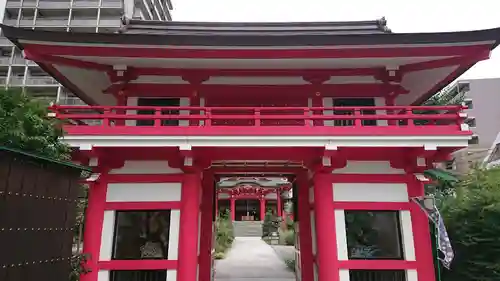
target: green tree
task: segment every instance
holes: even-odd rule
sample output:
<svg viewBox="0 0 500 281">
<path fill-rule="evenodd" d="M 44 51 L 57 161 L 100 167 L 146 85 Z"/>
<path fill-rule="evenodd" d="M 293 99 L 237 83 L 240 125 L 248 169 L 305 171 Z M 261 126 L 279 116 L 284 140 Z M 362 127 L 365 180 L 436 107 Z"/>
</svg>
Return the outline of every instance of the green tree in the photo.
<svg viewBox="0 0 500 281">
<path fill-rule="evenodd" d="M 59 140 L 63 133 L 59 121 L 48 117 L 48 105 L 37 101 L 29 97 L 20 90 L 0 90 L 0 144 L 7 147 L 29 152 L 48 157 L 67 161 L 70 157 L 70 148 Z"/>
<path fill-rule="evenodd" d="M 441 204 L 441 210 L 455 253 L 455 258 L 450 271 L 442 270 L 442 281 L 487 281 L 500 280 L 500 223 L 500 168 L 487 169 L 475 168 L 468 175 L 464 176 L 456 186 L 454 194 L 446 197 Z"/>
</svg>

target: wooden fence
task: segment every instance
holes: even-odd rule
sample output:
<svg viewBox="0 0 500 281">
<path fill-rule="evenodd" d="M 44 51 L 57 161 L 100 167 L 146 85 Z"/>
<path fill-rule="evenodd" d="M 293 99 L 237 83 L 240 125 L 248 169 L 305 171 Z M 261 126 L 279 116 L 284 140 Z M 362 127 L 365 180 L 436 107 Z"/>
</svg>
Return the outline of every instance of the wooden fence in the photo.
<svg viewBox="0 0 500 281">
<path fill-rule="evenodd" d="M 0 281 L 30 281 L 69 280 L 76 211 L 76 206 L 80 189 L 79 180 L 84 168 L 68 163 L 58 162 L 18 151 L 0 147 Z"/>
</svg>

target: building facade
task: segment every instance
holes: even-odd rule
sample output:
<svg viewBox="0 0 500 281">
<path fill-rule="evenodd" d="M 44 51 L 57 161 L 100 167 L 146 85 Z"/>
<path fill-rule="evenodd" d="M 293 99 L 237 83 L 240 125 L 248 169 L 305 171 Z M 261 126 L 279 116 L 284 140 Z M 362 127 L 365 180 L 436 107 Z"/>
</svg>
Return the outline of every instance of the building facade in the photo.
<svg viewBox="0 0 500 281">
<path fill-rule="evenodd" d="M 2 0 L 0 4 L 0 21 L 7 25 L 36 29 L 73 32 L 85 32 L 114 33 L 120 30 L 123 16 L 142 19 L 164 21 L 171 21 L 172 3 L 168 0 L 65 0 L 61 1 L 55 0 Z M 70 90 L 63 87 L 34 62 L 24 59 L 21 51 L 2 35 L 0 35 L 0 84 L 9 87 L 22 88 L 34 96 L 49 102 L 57 102 L 61 104 L 84 104 L 80 99 L 72 94 Z"/>
<path fill-rule="evenodd" d="M 5 35 L 23 49 L 25 57 L 35 62 L 90 106 L 52 106 L 53 117 L 66 120 L 64 141 L 74 149 L 74 160 L 92 167 L 83 248 L 92 257 L 85 265 L 92 271 L 82 276 L 83 281 L 122 281 L 126 280 L 181 281 L 212 281 L 214 222 L 217 215 L 217 186 L 228 177 L 285 177 L 290 181 L 296 232 L 296 277 L 304 281 L 436 281 L 429 219 L 417 202 L 419 198 L 432 205 L 432 197 L 425 197 L 423 172 L 467 145 L 472 136 L 463 106 L 417 106 L 459 76 L 476 62 L 486 59 L 500 41 L 500 29 L 447 33 L 399 34 L 390 32 L 382 21 L 311 23 L 196 23 L 150 22 L 130 19 L 123 34 L 78 33 L 34 31 L 8 26 L 2 26 Z"/>
<path fill-rule="evenodd" d="M 482 164 L 486 157 L 491 154 L 497 139 L 497 135 L 500 131 L 500 109 L 496 106 L 500 101 L 500 78 L 486 78 L 484 79 L 474 79 L 460 80 L 450 89 L 458 97 L 463 96 L 468 107 L 465 111 L 468 116 L 467 122 L 475 137 L 468 147 L 453 154 L 453 159 L 448 162 L 447 168 L 461 174 L 466 173 L 471 166 Z"/>
</svg>

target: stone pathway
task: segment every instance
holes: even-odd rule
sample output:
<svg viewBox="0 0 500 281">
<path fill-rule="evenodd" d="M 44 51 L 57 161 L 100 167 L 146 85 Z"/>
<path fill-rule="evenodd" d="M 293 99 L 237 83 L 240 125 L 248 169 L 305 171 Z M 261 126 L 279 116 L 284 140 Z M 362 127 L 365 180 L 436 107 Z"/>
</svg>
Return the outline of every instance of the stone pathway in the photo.
<svg viewBox="0 0 500 281">
<path fill-rule="evenodd" d="M 294 272 L 290 271 L 285 264 L 271 247 L 258 237 L 236 237 L 230 250 L 225 259 L 216 261 L 215 266 L 216 270 L 215 281 L 296 281 Z"/>
</svg>

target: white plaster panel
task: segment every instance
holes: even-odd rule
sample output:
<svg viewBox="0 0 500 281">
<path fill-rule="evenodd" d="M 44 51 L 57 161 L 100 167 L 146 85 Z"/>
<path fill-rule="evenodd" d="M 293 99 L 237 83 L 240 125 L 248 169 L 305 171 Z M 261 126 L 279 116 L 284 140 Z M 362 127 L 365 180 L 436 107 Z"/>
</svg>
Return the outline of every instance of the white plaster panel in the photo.
<svg viewBox="0 0 500 281">
<path fill-rule="evenodd" d="M 230 195 L 225 193 L 220 193 L 218 196 L 219 199 L 229 199 L 230 197 Z"/>
<path fill-rule="evenodd" d="M 179 235 L 180 225 L 180 211 L 178 210 L 171 210 L 170 226 L 169 233 L 168 257 L 169 260 L 177 260 L 178 258 Z M 170 280 L 176 280 L 174 279 L 167 279 Z"/>
<path fill-rule="evenodd" d="M 411 261 L 415 261 L 416 259 L 413 233 L 411 216 L 410 211 L 406 210 L 402 210 L 404 211 L 400 211 L 400 218 L 402 237 L 402 241 L 405 260 Z"/>
<path fill-rule="evenodd" d="M 181 201 L 181 183 L 113 183 L 108 185 L 106 200 L 108 202 L 156 202 Z"/>
<path fill-rule="evenodd" d="M 389 161 L 347 161 L 346 167 L 338 169 L 333 172 L 335 174 L 405 174 L 405 171 L 401 169 L 395 169 L 391 167 Z"/>
<path fill-rule="evenodd" d="M 312 246 L 312 251 L 315 256 L 317 252 L 316 241 L 316 235 L 315 224 L 315 220 L 314 211 L 312 211 L 310 212 L 311 220 L 311 228 Z"/>
<path fill-rule="evenodd" d="M 302 136 L 292 135 L 270 136 L 258 136 L 254 135 L 240 136 L 204 136 L 192 135 L 188 136 L 184 135 L 126 135 L 68 135 L 64 136 L 64 140 L 69 146 L 82 148 L 101 147 L 176 147 L 184 145 L 188 142 L 192 147 L 273 147 L 277 146 L 288 147 L 325 147 L 327 144 L 339 147 L 422 147 L 427 145 L 431 145 L 439 147 L 467 147 L 471 136 L 467 135 L 454 135 L 390 136 L 352 136 L 348 135 L 338 136 Z"/>
<path fill-rule="evenodd" d="M 314 281 L 318 281 L 319 277 L 318 276 L 318 266 L 315 262 L 313 265 Z"/>
<path fill-rule="evenodd" d="M 333 98 L 329 97 L 322 99 L 323 105 L 323 107 L 333 107 Z M 334 120 L 325 120 L 324 123 L 325 126 L 334 126 Z M 323 113 L 323 115 L 333 115 L 333 110 L 324 110 Z"/>
<path fill-rule="evenodd" d="M 205 100 L 205 98 L 201 97 L 200 96 L 200 101 L 199 103 L 200 107 L 204 107 L 206 103 Z M 200 121 L 200 126 L 204 126 L 205 124 L 205 120 L 200 120 L 199 123 Z M 205 111 L 200 111 L 200 114 L 203 115 L 205 114 Z"/>
<path fill-rule="evenodd" d="M 189 98 L 180 98 L 180 103 L 179 103 L 181 107 L 189 106 L 190 104 L 190 102 Z M 189 126 L 189 120 L 180 120 L 179 122 L 179 126 Z M 190 111 L 188 110 L 180 110 L 179 115 L 189 115 L 190 113 Z"/>
<path fill-rule="evenodd" d="M 167 270 L 167 276 L 166 281 L 173 281 L 177 280 L 177 270 Z"/>
<path fill-rule="evenodd" d="M 127 106 L 138 106 L 138 97 L 129 97 L 127 100 Z M 136 126 L 136 120 L 125 120 L 125 125 L 128 126 Z M 137 110 L 127 110 L 126 113 L 128 115 L 135 115 L 137 114 Z"/>
<path fill-rule="evenodd" d="M 336 238 L 338 259 L 341 260 L 348 260 L 347 235 L 346 237 L 345 211 L 343 210 L 335 210 L 335 220 Z"/>
<path fill-rule="evenodd" d="M 417 160 L 417 166 L 421 167 L 425 167 L 426 165 L 426 159 L 421 157 L 418 157 Z"/>
<path fill-rule="evenodd" d="M 181 169 L 173 168 L 169 167 L 168 161 L 133 161 L 127 160 L 122 168 L 118 169 L 111 170 L 109 174 L 176 174 L 183 173 Z"/>
<path fill-rule="evenodd" d="M 349 270 L 347 269 L 340 269 L 339 272 L 339 281 L 350 281 L 350 279 Z M 357 280 L 352 280 L 355 281 Z"/>
<path fill-rule="evenodd" d="M 406 271 L 406 281 L 419 281 L 418 278 L 418 274 L 416 269 L 410 269 Z"/>
<path fill-rule="evenodd" d="M 375 97 L 374 100 L 375 106 L 386 106 L 386 104 L 385 97 Z M 388 121 L 386 120 L 377 120 L 377 126 L 388 126 Z M 378 115 L 383 115 L 387 114 L 386 110 L 377 110 L 376 113 Z"/>
<path fill-rule="evenodd" d="M 332 185 L 335 201 L 346 202 L 408 202 L 407 184 L 403 183 L 334 183 Z"/>
<path fill-rule="evenodd" d="M 110 279 L 110 272 L 107 270 L 99 270 L 97 276 L 98 274 L 97 279 L 99 281 L 109 281 Z"/>
<path fill-rule="evenodd" d="M 268 194 L 264 197 L 267 199 L 277 199 L 277 194 L 273 193 L 269 193 L 271 194 Z"/>
<path fill-rule="evenodd" d="M 101 240 L 100 255 L 99 260 L 103 261 L 107 261 L 111 260 L 112 254 L 113 245 L 113 241 L 115 230 L 114 231 L 115 225 L 115 211 L 104 211 L 103 225 L 101 235 Z"/>
</svg>

